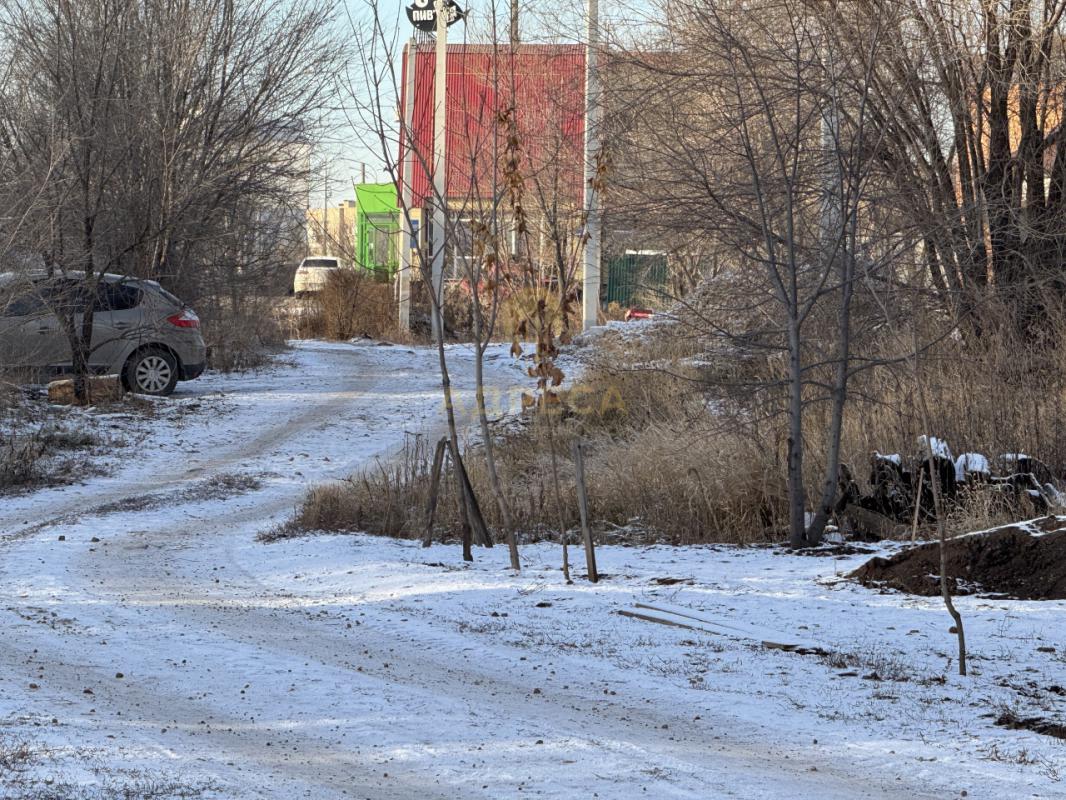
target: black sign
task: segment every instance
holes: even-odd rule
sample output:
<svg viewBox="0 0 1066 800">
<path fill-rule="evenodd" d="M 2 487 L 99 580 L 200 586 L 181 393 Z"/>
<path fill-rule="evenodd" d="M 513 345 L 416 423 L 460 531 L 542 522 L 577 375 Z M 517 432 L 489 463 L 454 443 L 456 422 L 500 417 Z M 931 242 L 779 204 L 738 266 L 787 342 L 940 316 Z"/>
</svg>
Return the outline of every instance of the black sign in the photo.
<svg viewBox="0 0 1066 800">
<path fill-rule="evenodd" d="M 422 31 L 432 33 L 436 31 L 436 21 L 435 0 L 413 0 L 412 4 L 406 8 L 408 17 L 414 27 Z M 445 0 L 444 5 L 447 25 L 450 26 L 464 17 L 465 13 L 454 0 Z"/>
</svg>

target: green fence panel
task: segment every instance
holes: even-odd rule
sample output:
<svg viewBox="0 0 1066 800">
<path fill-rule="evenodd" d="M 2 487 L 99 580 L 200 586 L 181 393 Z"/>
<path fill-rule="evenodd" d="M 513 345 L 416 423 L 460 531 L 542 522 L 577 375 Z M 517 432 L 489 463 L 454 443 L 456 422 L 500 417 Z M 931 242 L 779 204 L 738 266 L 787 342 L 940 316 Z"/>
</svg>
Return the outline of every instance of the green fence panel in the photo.
<svg viewBox="0 0 1066 800">
<path fill-rule="evenodd" d="M 667 257 L 665 253 L 657 252 L 635 252 L 631 251 L 608 261 L 606 295 L 605 300 L 606 304 L 617 303 L 623 307 L 646 306 L 656 307 L 662 305 L 667 287 Z"/>
</svg>

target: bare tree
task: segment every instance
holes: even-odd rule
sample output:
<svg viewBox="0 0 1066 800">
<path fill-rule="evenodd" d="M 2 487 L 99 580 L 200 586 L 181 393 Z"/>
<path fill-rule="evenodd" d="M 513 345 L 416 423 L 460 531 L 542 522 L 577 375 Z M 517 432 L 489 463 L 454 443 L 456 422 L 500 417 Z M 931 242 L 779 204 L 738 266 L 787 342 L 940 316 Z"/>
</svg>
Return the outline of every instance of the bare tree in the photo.
<svg viewBox="0 0 1066 800">
<path fill-rule="evenodd" d="M 746 389 L 773 393 L 781 390 L 788 423 L 786 463 L 790 538 L 794 546 L 819 544 L 836 496 L 842 426 L 850 376 L 872 364 L 853 355 L 853 298 L 859 282 L 874 279 L 900 252 L 899 244 L 881 234 L 868 155 L 880 133 L 870 123 L 867 68 L 879 43 L 879 19 L 869 19 L 854 28 L 846 48 L 837 33 L 840 12 L 834 5 L 814 6 L 799 2 L 705 4 L 681 1 L 664 6 L 661 37 L 649 47 L 617 54 L 615 71 L 633 78 L 615 89 L 615 107 L 626 109 L 627 90 L 646 98 L 638 114 L 629 95 L 628 122 L 616 132 L 617 182 L 630 216 L 656 217 L 662 229 L 672 225 L 689 243 L 724 255 L 717 285 L 726 291 L 719 309 L 688 308 L 704 333 L 783 362 L 779 379 Z M 811 405 L 829 403 L 829 427 L 813 516 L 808 518 L 807 470 L 805 418 Z"/>
<path fill-rule="evenodd" d="M 865 0 L 855 5 L 855 18 L 874 15 L 885 19 L 884 44 L 869 64 L 872 77 L 869 98 L 871 114 L 885 138 L 876 152 L 880 178 L 894 185 L 896 210 L 920 241 L 928 281 L 971 333 L 1007 321 L 1022 334 L 1034 339 L 1050 310 L 1060 304 L 1066 290 L 1060 267 L 1066 254 L 1066 232 L 1060 222 L 1066 213 L 1066 148 L 1061 147 L 1066 91 L 1066 4 L 1059 0 L 1018 0 L 1014 2 L 895 2 Z"/>
<path fill-rule="evenodd" d="M 96 286 L 105 271 L 162 279 L 176 289 L 217 284 L 222 260 L 230 257 L 227 273 L 237 280 L 278 243 L 247 232 L 292 227 L 284 213 L 304 201 L 297 183 L 305 171 L 307 145 L 321 129 L 320 108 L 328 99 L 333 65 L 341 52 L 329 35 L 330 3 L 318 0 L 186 0 L 180 3 L 122 0 L 34 0 L 0 5 L 0 33 L 11 56 L 12 78 L 0 111 L 0 145 L 6 158 L 20 165 L 25 183 L 8 186 L 26 218 L 25 240 L 34 242 L 49 273 L 74 277 L 69 292 L 47 297 L 67 333 L 76 376 L 85 378 L 96 343 L 92 339 Z"/>
<path fill-rule="evenodd" d="M 463 309 L 475 349 L 474 369 L 476 410 L 493 495 L 514 568 L 519 569 L 519 555 L 503 478 L 499 472 L 486 397 L 484 356 L 492 341 L 501 335 L 501 312 L 519 287 L 541 288 L 526 270 L 528 242 L 509 199 L 515 183 L 524 183 L 530 170 L 546 169 L 554 161 L 547 145 L 531 143 L 532 134 L 555 130 L 558 122 L 545 118 L 542 92 L 531 97 L 529 85 L 541 89 L 552 70 L 552 51 L 502 43 L 496 3 L 483 15 L 485 31 L 476 44 L 468 41 L 455 47 L 450 68 L 464 73 L 463 95 L 452 100 L 448 112 L 450 139 L 449 162 L 462 165 L 442 198 L 431 185 L 433 153 L 425 132 L 396 124 L 392 108 L 402 83 L 397 68 L 402 62 L 399 39 L 384 22 L 384 8 L 375 0 L 367 4 L 368 22 L 353 22 L 360 51 L 359 67 L 348 82 L 355 127 L 364 131 L 398 188 L 428 185 L 424 205 L 445 207 L 446 226 L 429 241 L 417 241 L 414 255 L 432 312 L 445 312 L 445 295 L 435 292 L 426 275 L 436 248 L 444 247 L 450 279 L 450 310 Z M 458 455 L 458 436 L 446 349 L 441 341 L 437 344 L 453 459 Z M 416 197 L 414 207 L 407 207 L 406 192 L 400 190 L 400 211 L 411 230 L 414 218 L 422 212 L 422 198 Z M 519 164 L 515 154 L 524 147 L 524 160 Z M 549 187 L 545 183 L 544 196 L 551 203 Z M 429 49 L 416 57 L 433 58 Z M 535 150 L 539 159 L 528 157 Z"/>
<path fill-rule="evenodd" d="M 432 153 L 402 119 L 397 125 L 392 109 L 401 95 L 402 80 L 398 68 L 405 54 L 395 33 L 387 31 L 383 11 L 377 0 L 367 3 L 369 23 L 350 18 L 359 58 L 357 67 L 347 76 L 346 85 L 353 128 L 365 130 L 365 143 L 379 155 L 387 173 L 398 189 L 399 209 L 406 230 L 415 230 L 422 208 L 406 202 L 407 193 L 399 190 L 406 183 L 410 187 L 419 175 L 432 188 Z M 458 479 L 464 534 L 464 559 L 471 560 L 470 541 L 475 535 L 479 545 L 491 546 L 492 542 L 471 483 L 465 477 L 447 350 L 443 335 L 438 337 L 436 343 L 448 432 L 448 446 Z M 446 261 L 457 238 L 457 219 L 462 219 L 467 207 L 464 197 L 460 196 L 458 204 L 448 196 L 440 196 L 431 188 L 427 203 L 445 208 L 445 229 L 429 237 L 420 237 L 412 246 L 420 280 L 424 285 L 432 316 L 445 320 L 445 296 L 434 285 L 428 272 L 435 250 L 443 248 Z M 479 316 L 476 359 L 476 396 L 483 427 L 487 428 L 483 380 L 484 320 Z M 467 230 L 468 249 L 461 265 L 477 270 L 487 261 L 492 264 L 491 236 L 480 235 L 478 259 L 472 251 L 474 241 Z M 519 569 L 517 546 L 511 530 L 508 534 L 513 568 Z M 480 283 L 478 272 L 467 276 L 473 297 Z M 465 195 L 472 198 L 477 178 L 472 176 Z"/>
</svg>

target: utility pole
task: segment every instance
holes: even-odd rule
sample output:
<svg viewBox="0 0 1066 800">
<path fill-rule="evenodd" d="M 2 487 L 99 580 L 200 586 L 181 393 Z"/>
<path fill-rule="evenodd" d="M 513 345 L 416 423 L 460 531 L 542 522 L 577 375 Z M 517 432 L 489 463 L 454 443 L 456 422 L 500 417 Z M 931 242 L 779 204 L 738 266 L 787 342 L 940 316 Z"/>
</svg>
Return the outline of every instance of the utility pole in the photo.
<svg viewBox="0 0 1066 800">
<path fill-rule="evenodd" d="M 323 199 L 322 222 L 323 241 L 324 251 L 323 255 L 332 255 L 333 251 L 331 237 L 329 229 L 329 164 L 327 156 L 323 162 Z"/>
<path fill-rule="evenodd" d="M 444 337 L 442 314 L 447 215 L 446 102 L 447 72 L 447 36 L 448 20 L 445 0 L 434 0 L 436 31 L 433 170 L 434 181 L 431 289 L 435 300 L 431 303 L 432 331 L 434 342 L 442 342 Z"/>
<path fill-rule="evenodd" d="M 600 83 L 597 60 L 599 40 L 599 23 L 598 0 L 588 0 L 585 102 L 585 210 L 587 215 L 585 227 L 585 243 L 583 273 L 582 328 L 586 331 L 597 324 L 599 308 L 601 244 L 601 199 L 595 187 L 598 182 L 597 164 L 600 147 L 600 123 L 602 111 L 600 103 Z"/>
<path fill-rule="evenodd" d="M 413 155 L 415 145 L 412 134 L 415 85 L 416 58 L 417 48 L 415 37 L 410 38 L 407 48 L 407 58 L 402 133 L 404 148 L 404 163 L 402 168 L 401 197 L 401 221 L 400 266 L 397 283 L 398 305 L 398 322 L 400 330 L 405 332 L 410 330 L 410 291 L 412 272 L 412 256 L 417 244 L 414 240 L 415 234 L 412 223 L 412 185 L 415 162 Z"/>
<path fill-rule="evenodd" d="M 520 44 L 519 15 L 519 0 L 510 0 L 510 44 L 515 45 Z"/>
</svg>

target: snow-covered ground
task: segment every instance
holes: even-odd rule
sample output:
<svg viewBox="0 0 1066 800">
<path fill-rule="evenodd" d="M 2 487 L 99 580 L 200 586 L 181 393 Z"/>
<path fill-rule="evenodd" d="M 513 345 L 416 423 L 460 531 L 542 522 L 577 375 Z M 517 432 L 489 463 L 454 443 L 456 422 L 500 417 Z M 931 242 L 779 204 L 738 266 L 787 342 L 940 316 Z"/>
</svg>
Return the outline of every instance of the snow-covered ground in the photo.
<svg viewBox="0 0 1066 800">
<path fill-rule="evenodd" d="M 475 565 L 463 565 L 458 549 L 358 536 L 318 536 L 263 545 L 254 536 L 284 519 L 310 483 L 339 477 L 397 448 L 407 433 L 438 430 L 443 422 L 433 355 L 428 349 L 304 343 L 275 368 L 246 376 L 212 376 L 180 387 L 182 395 L 136 443 L 117 456 L 111 475 L 77 486 L 0 499 L 0 750 L 22 740 L 36 750 L 23 773 L 0 770 L 0 797 L 45 787 L 57 797 L 117 796 L 121 784 L 224 798 L 602 797 L 713 798 L 999 798 L 1066 797 L 1066 742 L 992 724 L 1004 706 L 1026 714 L 1061 715 L 1066 698 L 1048 689 L 1066 684 L 1066 604 L 959 599 L 971 647 L 972 677 L 955 676 L 950 621 L 938 600 L 876 594 L 839 578 L 867 558 L 791 556 L 771 548 L 600 548 L 601 584 L 564 584 L 558 545 L 526 545 L 522 573 L 509 571 L 505 547 L 475 551 Z M 747 639 L 655 624 L 618 614 L 637 603 L 682 605 L 727 625 L 757 627 L 819 644 L 829 657 L 768 650 Z M 506 405 L 526 379 L 501 349 L 492 353 L 490 376 Z M 470 397 L 470 353 L 455 348 L 453 378 Z"/>
</svg>

